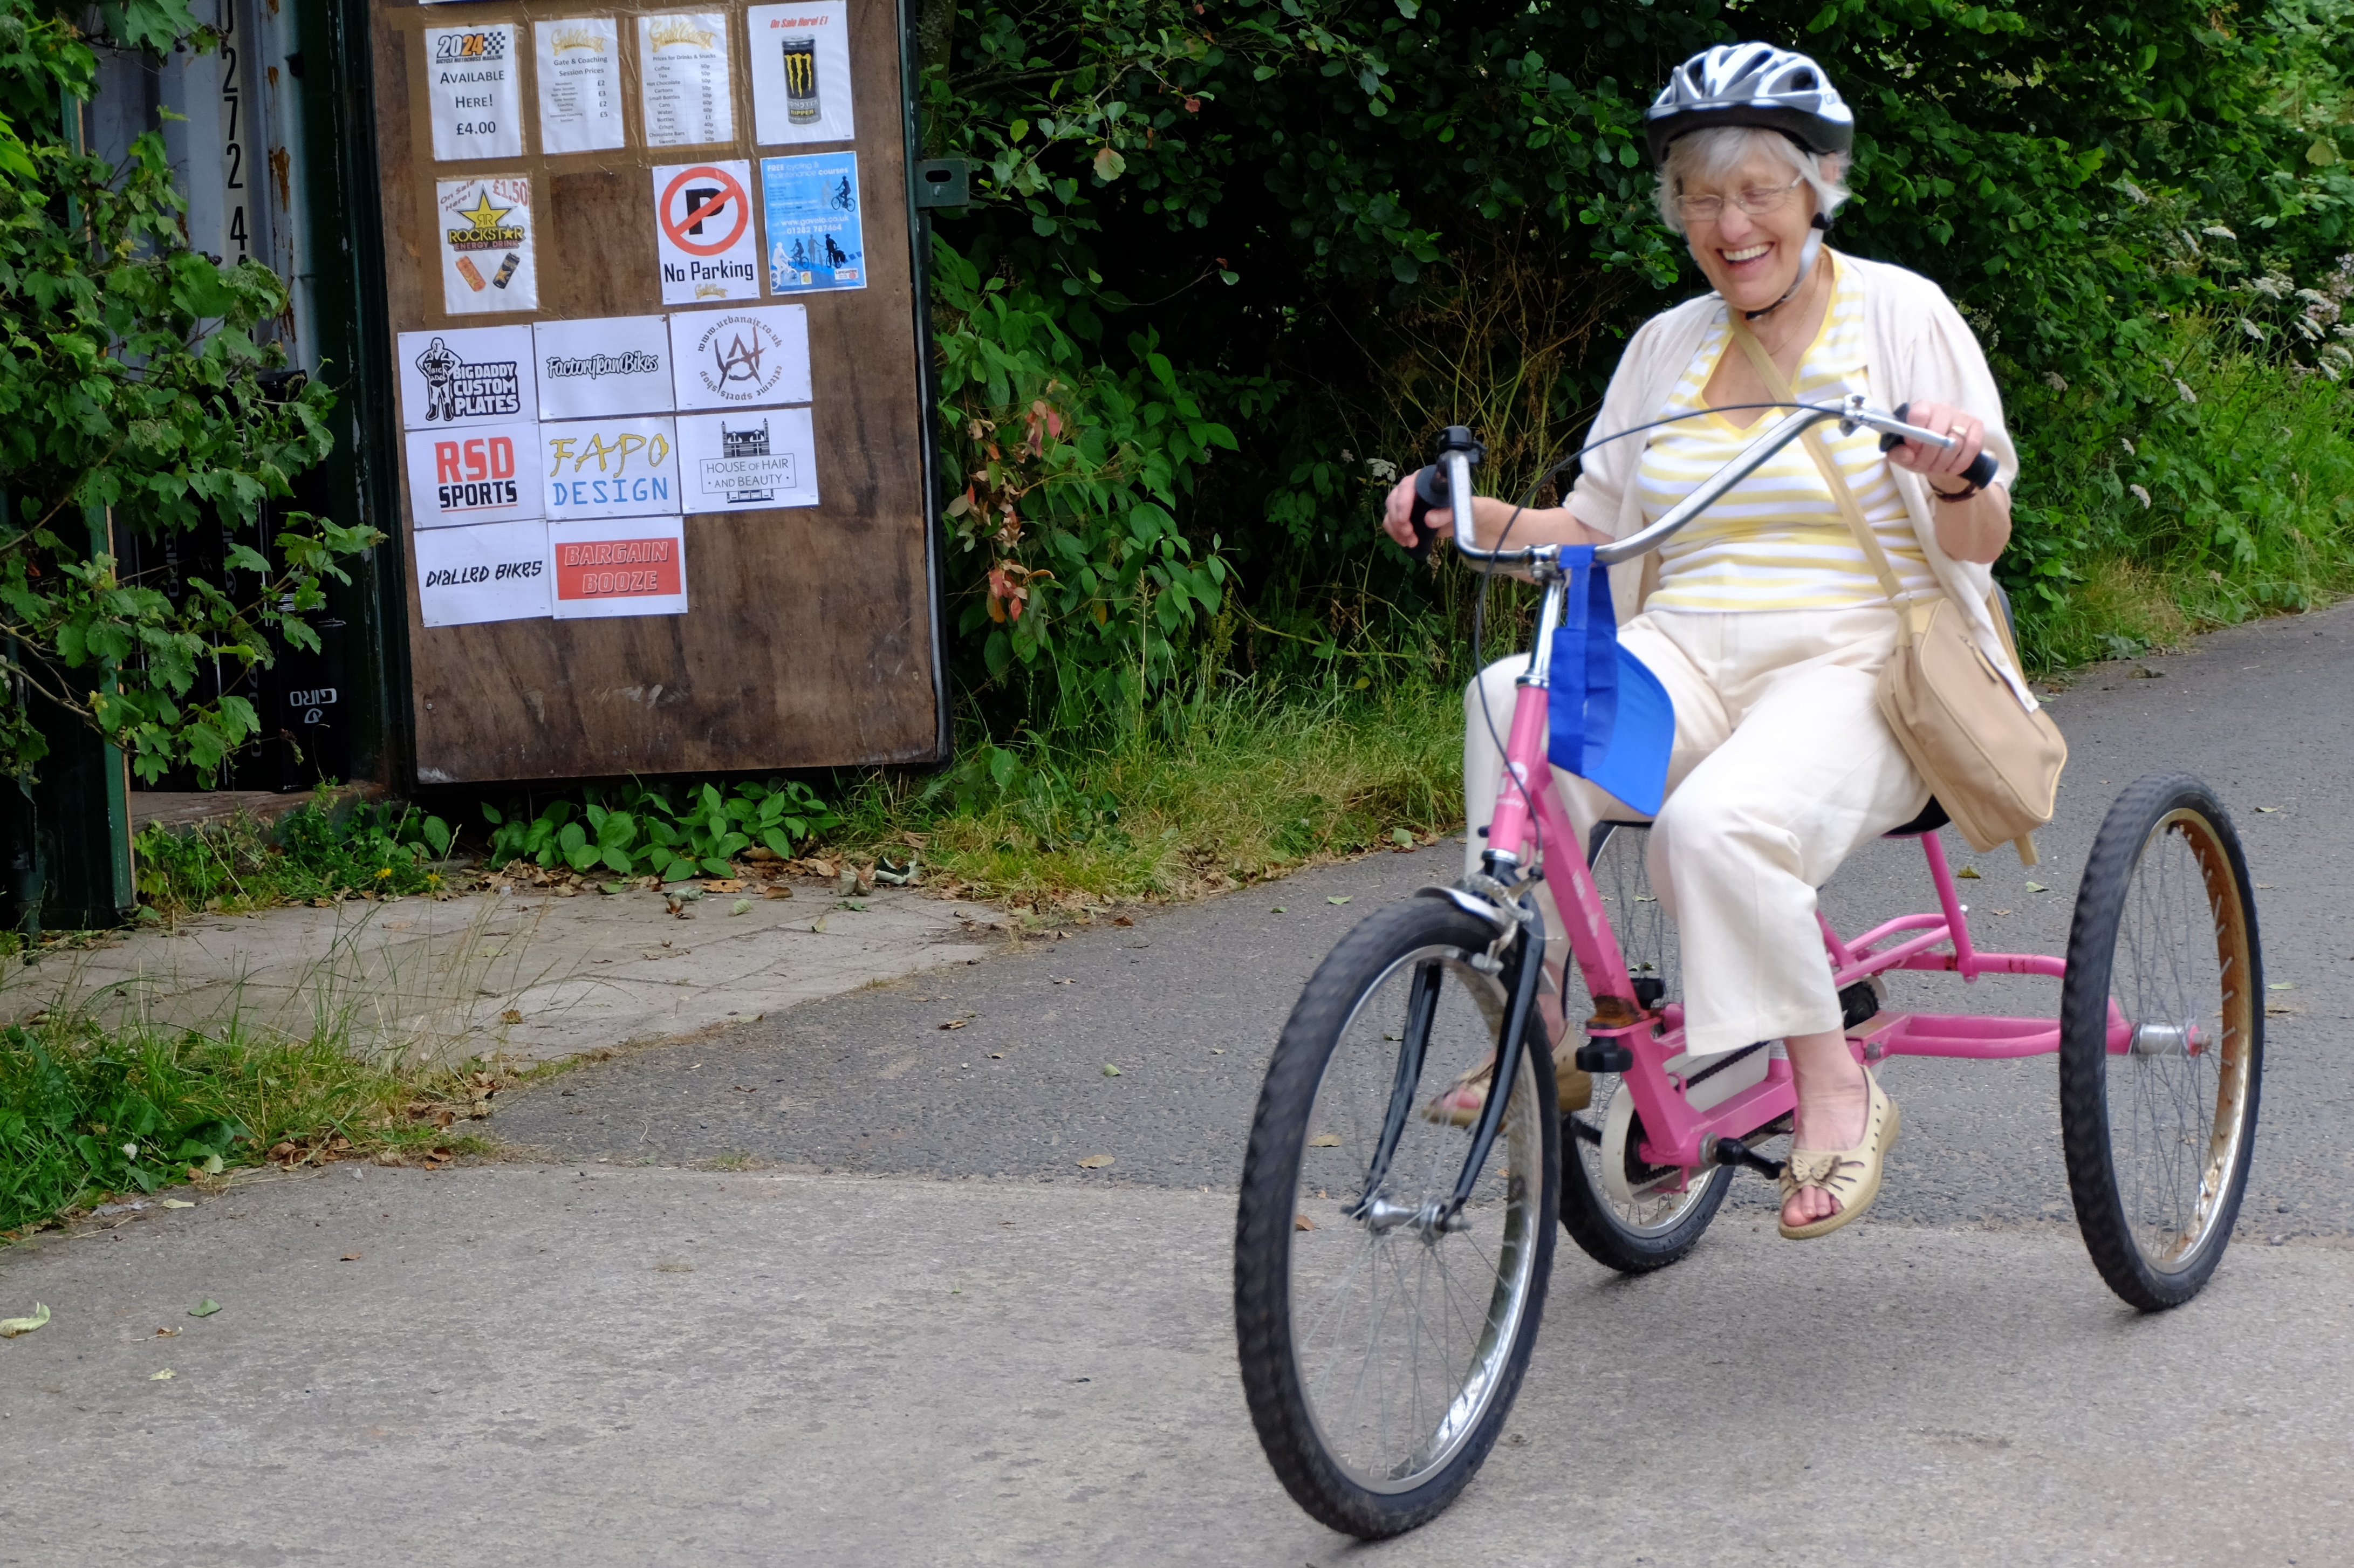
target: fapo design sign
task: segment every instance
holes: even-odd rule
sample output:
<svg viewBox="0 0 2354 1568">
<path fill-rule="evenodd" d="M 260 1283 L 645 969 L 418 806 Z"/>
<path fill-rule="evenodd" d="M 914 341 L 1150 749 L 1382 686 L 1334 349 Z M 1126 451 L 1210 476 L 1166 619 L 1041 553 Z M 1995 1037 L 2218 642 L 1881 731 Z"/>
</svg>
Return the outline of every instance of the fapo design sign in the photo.
<svg viewBox="0 0 2354 1568">
<path fill-rule="evenodd" d="M 403 425 L 410 429 L 535 419 L 540 410 L 533 370 L 533 329 L 527 325 L 404 333 L 398 335 L 397 347 Z"/>
<path fill-rule="evenodd" d="M 548 542 L 555 578 L 554 614 L 557 620 L 685 613 L 688 609 L 682 522 L 675 518 L 624 522 L 558 523 L 548 524 Z"/>
<path fill-rule="evenodd" d="M 810 402 L 811 395 L 806 308 L 798 304 L 678 314 L 670 321 L 676 408 L 692 410 Z"/>
<path fill-rule="evenodd" d="M 748 159 L 694 164 L 656 166 L 652 172 L 658 226 L 658 258 L 664 304 L 759 298 L 758 247 L 748 188 L 751 177 Z"/>
<path fill-rule="evenodd" d="M 542 425 L 539 474 L 545 488 L 546 515 L 552 520 L 596 517 L 675 514 L 683 511 L 674 422 L 667 417 Z"/>
</svg>

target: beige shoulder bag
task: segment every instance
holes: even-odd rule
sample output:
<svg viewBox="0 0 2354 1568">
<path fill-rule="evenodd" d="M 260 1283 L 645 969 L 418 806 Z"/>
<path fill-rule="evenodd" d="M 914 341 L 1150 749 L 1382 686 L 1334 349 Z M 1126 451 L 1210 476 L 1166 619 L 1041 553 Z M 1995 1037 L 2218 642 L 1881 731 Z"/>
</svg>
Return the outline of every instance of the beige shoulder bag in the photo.
<svg viewBox="0 0 2354 1568">
<path fill-rule="evenodd" d="M 2038 861 L 2031 832 L 2051 821 L 2068 748 L 2048 712 L 2025 706 L 1971 637 L 1967 621 L 1943 596 L 1907 604 L 1886 555 L 1816 426 L 1800 438 L 1903 623 L 1903 635 L 1877 684 L 1877 704 L 1906 753 L 1966 840 L 1980 853 L 2013 842 L 2025 866 Z M 1796 401 L 1788 382 L 1745 324 L 1734 320 L 1732 330 L 1775 398 Z M 2018 657 L 2001 609 L 1988 606 L 2015 669 Z"/>
</svg>

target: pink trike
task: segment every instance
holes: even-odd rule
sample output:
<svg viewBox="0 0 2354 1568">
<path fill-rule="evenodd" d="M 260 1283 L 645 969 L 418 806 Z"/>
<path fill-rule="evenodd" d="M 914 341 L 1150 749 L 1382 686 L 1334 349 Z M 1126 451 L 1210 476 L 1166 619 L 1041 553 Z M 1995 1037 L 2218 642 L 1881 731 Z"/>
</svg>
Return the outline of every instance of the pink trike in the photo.
<svg viewBox="0 0 2354 1568">
<path fill-rule="evenodd" d="M 1777 1041 L 1699 1058 L 1685 1052 L 1676 940 L 1647 883 L 1643 822 L 1604 822 L 1584 845 L 1553 791 L 1515 782 L 1546 779 L 1553 638 L 1584 562 L 1564 546 L 1482 551 L 1472 537 L 1470 468 L 1479 449 L 1458 429 L 1440 450 L 1459 549 L 1490 567 L 1510 566 L 1545 587 L 1535 642 L 1511 720 L 1505 774 L 1479 873 L 1377 912 L 1347 936 L 1310 979 L 1275 1049 L 1249 1139 L 1237 1224 L 1235 1293 L 1240 1360 L 1253 1421 L 1277 1474 L 1302 1508 L 1332 1528 L 1371 1539 L 1414 1528 L 1452 1502 L 1495 1444 L 1529 1361 L 1545 1298 L 1557 1221 L 1597 1263 L 1633 1275 L 1673 1264 L 1692 1250 L 1740 1167 L 1779 1174 L 1760 1147 L 1788 1134 L 1795 1090 Z M 2187 1302 L 2213 1271 L 2232 1234 L 2252 1154 L 2263 1058 L 2263 980 L 2252 887 L 2235 828 L 2215 794 L 2192 776 L 2168 773 L 2137 779 L 2110 808 L 2084 865 L 2065 957 L 1980 951 L 1940 842 L 1937 804 L 1893 835 L 1920 839 L 1937 906 L 1847 938 L 1821 924 L 1852 1050 L 1867 1063 L 1903 1054 L 1986 1059 L 2058 1055 L 2063 1143 L 2075 1213 L 2094 1264 L 2120 1298 L 2147 1311 Z M 1880 977 L 1893 969 L 2052 977 L 2061 982 L 2057 1019 L 1884 1012 Z M 1659 523 L 1590 556 L 1615 565 L 1654 547 L 1806 429 L 1826 419 L 1934 443 L 1943 439 L 1853 400 L 1793 411 Z M 1586 1035 L 1575 1063 L 1593 1075 L 1588 1104 L 1560 1107 L 1537 1005 L 1546 924 L 1534 892 L 1542 880 L 1560 912 L 1589 1005 L 1564 995 L 1564 1016 Z M 1475 1119 L 1441 1110 L 1448 1086 L 1487 1073 L 1495 1085 Z"/>
</svg>

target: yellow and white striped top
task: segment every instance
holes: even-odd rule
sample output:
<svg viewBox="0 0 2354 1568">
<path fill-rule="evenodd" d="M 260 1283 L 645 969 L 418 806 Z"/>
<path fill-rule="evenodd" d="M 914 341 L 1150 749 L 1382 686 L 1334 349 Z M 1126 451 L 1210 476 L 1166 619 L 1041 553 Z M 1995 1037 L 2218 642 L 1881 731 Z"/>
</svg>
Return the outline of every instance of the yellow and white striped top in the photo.
<svg viewBox="0 0 2354 1568">
<path fill-rule="evenodd" d="M 1887 602 L 1880 583 L 1803 445 L 1794 441 L 1661 548 L 1659 582 L 1648 607 L 1707 611 L 1845 609 Z M 1646 524 L 1655 522 L 1740 452 L 1780 416 L 1769 411 L 1744 414 L 1756 422 L 1743 427 L 1714 412 L 1666 426 L 1654 436 L 1639 465 L 1638 483 Z M 1882 546 L 1908 600 L 1940 591 L 1875 434 L 1864 429 L 1844 439 L 1827 425 L 1819 429 Z M 1819 336 L 1807 352 L 1794 379 L 1798 396 L 1808 402 L 1836 402 L 1851 392 L 1866 392 L 1862 291 L 1855 276 L 1827 249 L 1822 258 L 1837 267 L 1833 298 Z M 1661 416 L 1706 408 L 1702 392 L 1726 352 L 1736 352 L 1722 307 Z"/>
</svg>

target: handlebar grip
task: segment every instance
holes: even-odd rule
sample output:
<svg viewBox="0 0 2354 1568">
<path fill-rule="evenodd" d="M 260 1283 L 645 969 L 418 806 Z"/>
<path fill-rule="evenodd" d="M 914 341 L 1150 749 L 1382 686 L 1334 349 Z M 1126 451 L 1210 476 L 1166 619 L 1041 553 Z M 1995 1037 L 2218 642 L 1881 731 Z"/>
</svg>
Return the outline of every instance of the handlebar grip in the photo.
<svg viewBox="0 0 2354 1568">
<path fill-rule="evenodd" d="M 1962 476 L 1981 489 L 1993 482 L 1998 471 L 1998 462 L 1990 452 L 1982 450 Z M 1892 450 L 1905 439 L 1893 434 L 1882 434 L 1879 449 L 1883 451 Z M 1898 405 L 1893 412 L 1899 422 L 1909 423 L 1909 402 Z"/>
<path fill-rule="evenodd" d="M 1426 564 L 1430 546 L 1437 535 L 1426 524 L 1427 514 L 1434 509 L 1444 509 L 1451 504 L 1445 471 L 1436 464 L 1429 464 L 1417 471 L 1414 483 L 1415 499 L 1410 514 L 1410 521 L 1416 541 L 1408 552 L 1417 565 Z"/>
</svg>

